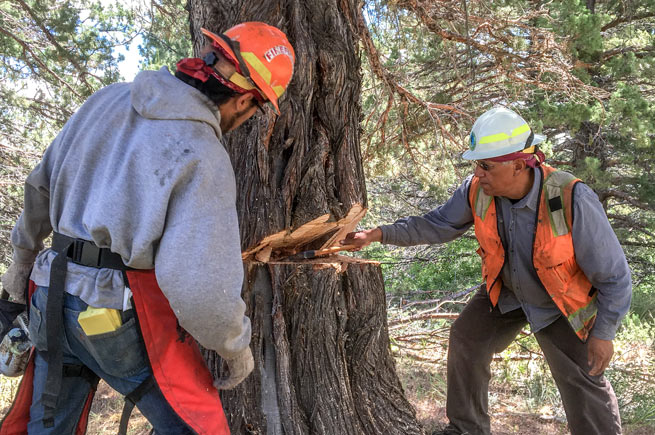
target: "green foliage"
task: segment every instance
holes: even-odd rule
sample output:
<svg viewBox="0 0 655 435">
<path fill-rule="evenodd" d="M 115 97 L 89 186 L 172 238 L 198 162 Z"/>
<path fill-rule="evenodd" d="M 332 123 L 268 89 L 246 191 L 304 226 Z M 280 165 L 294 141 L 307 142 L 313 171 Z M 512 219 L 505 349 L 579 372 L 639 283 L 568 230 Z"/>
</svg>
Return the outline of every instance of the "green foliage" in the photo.
<svg viewBox="0 0 655 435">
<path fill-rule="evenodd" d="M 158 69 L 166 65 L 171 71 L 175 71 L 175 65 L 181 58 L 192 57 L 192 48 L 191 43 L 188 13 L 185 8 L 186 1 L 176 0 L 152 0 L 150 9 L 142 14 L 143 43 L 139 45 L 139 52 L 142 58 L 141 65 L 143 69 Z"/>
<path fill-rule="evenodd" d="M 642 342 L 646 347 L 655 345 L 655 323 L 652 322 L 653 316 L 646 316 L 640 315 L 633 310 L 625 317 L 625 318 L 620 329 L 617 334 L 617 340 L 624 342 Z"/>
<path fill-rule="evenodd" d="M 119 57 L 114 55 L 114 48 L 123 44 L 133 36 L 132 13 L 121 5 L 79 0 L 18 0 L 0 3 L 0 104 L 0 182 L 3 192 L 0 204 L 0 229 L 2 233 L 0 261 L 7 262 L 10 256 L 9 233 L 22 206 L 22 185 L 29 170 L 35 165 L 43 151 L 80 104 L 97 89 L 120 79 L 118 68 Z"/>
<path fill-rule="evenodd" d="M 387 278 L 386 285 L 386 291 L 392 293 L 405 293 L 415 291 L 431 292 L 435 294 L 442 293 L 454 293 L 471 287 L 481 282 L 480 267 L 480 259 L 476 253 L 477 243 L 474 239 L 462 238 L 445 245 L 443 249 L 436 250 L 432 255 L 428 254 L 426 258 L 421 258 L 423 253 L 419 251 L 410 264 L 403 264 L 393 255 L 394 251 L 386 252 L 383 258 L 383 272 Z"/>
<path fill-rule="evenodd" d="M 633 295 L 631 307 L 631 311 L 638 318 L 650 323 L 655 324 L 655 277 L 649 274 L 646 278 L 637 283 L 633 288 Z"/>
<path fill-rule="evenodd" d="M 637 151 L 641 150 L 646 151 L 652 149 L 652 132 L 655 131 L 655 110 L 639 88 L 634 85 L 623 82 L 619 82 L 609 102 L 610 115 L 617 124 L 619 137 L 629 138 L 634 147 Z"/>
<path fill-rule="evenodd" d="M 593 106 L 572 101 L 552 102 L 542 97 L 536 99 L 533 107 L 529 113 L 531 117 L 538 118 L 537 123 L 542 126 L 546 126 L 550 128 L 564 128 L 571 133 L 577 132 L 580 128 L 583 122 L 587 121 L 591 118 Z"/>
<path fill-rule="evenodd" d="M 0 59 L 0 74 L 4 90 L 12 93 L 14 106 L 21 102 L 25 108 L 31 104 L 46 103 L 64 108 L 63 116 L 54 118 L 61 123 L 87 97 L 97 89 L 118 79 L 118 59 L 113 56 L 113 48 L 124 43 L 130 35 L 130 15 L 121 4 L 102 6 L 99 2 L 83 1 L 55 1 L 21 0 L 13 5 L 5 2 L 0 7 L 3 13 L 1 22 L 0 43 L 3 49 Z M 57 115 L 56 110 L 51 115 Z"/>
<path fill-rule="evenodd" d="M 618 399 L 622 420 L 627 423 L 651 425 L 655 427 L 655 389 L 652 385 L 655 381 L 655 374 L 652 370 L 655 359 L 655 325 L 652 315 L 648 321 L 636 314 L 631 314 L 626 317 L 617 336 L 616 356 L 613 365 L 607 370 L 606 375 L 612 384 Z"/>
<path fill-rule="evenodd" d="M 557 26 L 553 28 L 570 37 L 571 41 L 569 48 L 572 54 L 584 62 L 597 61 L 603 48 L 603 38 L 601 32 L 601 25 L 604 17 L 589 11 L 584 1 L 578 0 L 565 0 L 553 5 L 559 15 Z"/>
</svg>

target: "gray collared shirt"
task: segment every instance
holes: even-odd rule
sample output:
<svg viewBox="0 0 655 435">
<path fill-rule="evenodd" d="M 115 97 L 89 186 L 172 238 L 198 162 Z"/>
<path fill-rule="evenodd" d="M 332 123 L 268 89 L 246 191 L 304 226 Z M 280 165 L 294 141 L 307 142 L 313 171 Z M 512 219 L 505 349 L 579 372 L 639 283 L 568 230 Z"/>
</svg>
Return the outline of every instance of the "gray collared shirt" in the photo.
<svg viewBox="0 0 655 435">
<path fill-rule="evenodd" d="M 586 184 L 578 183 L 574 189 L 574 218 L 572 234 L 577 263 L 598 292 L 598 316 L 591 335 L 601 339 L 612 340 L 621 321 L 629 309 L 631 297 L 631 274 L 623 251 L 596 194 Z M 532 263 L 532 246 L 539 189 L 542 171 L 535 170 L 534 182 L 529 194 L 515 202 L 503 197 L 496 197 L 501 240 L 506 248 L 507 261 L 501 273 L 503 283 L 498 306 L 503 313 L 522 307 L 530 324 L 532 331 L 536 332 L 554 322 L 561 314 L 540 282 Z M 381 226 L 383 243 L 401 246 L 443 243 L 453 240 L 467 231 L 474 222 L 468 199 L 468 190 L 473 176 L 469 176 L 446 203 L 424 215 L 403 218 L 390 225 Z"/>
</svg>

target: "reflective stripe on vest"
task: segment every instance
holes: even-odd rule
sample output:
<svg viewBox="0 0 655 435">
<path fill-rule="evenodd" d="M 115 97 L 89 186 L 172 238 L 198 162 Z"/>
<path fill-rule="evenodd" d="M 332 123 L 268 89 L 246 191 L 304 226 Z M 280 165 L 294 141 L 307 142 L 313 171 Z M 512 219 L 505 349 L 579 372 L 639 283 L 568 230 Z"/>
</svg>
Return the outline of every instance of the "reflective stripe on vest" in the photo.
<svg viewBox="0 0 655 435">
<path fill-rule="evenodd" d="M 482 273 L 491 302 L 495 306 L 499 298 L 501 289 L 503 284 L 500 274 L 505 261 L 505 255 L 497 228 L 497 224 L 495 202 L 492 196 L 487 195 L 479 186 L 477 177 L 474 177 L 469 191 L 469 199 L 471 207 L 474 212 L 475 233 L 481 248 L 477 251 L 483 260 L 482 265 Z"/>
<path fill-rule="evenodd" d="M 493 199 L 494 198 L 484 193 L 483 189 L 478 189 L 478 193 L 475 198 L 475 205 L 473 208 L 476 214 L 480 219 L 485 220 L 486 214 Z"/>
<path fill-rule="evenodd" d="M 537 222 L 533 244 L 533 265 L 542 284 L 556 305 L 565 316 L 580 339 L 585 341 L 593 325 L 597 311 L 596 296 L 589 281 L 576 262 L 571 233 L 572 217 L 572 188 L 580 180 L 570 174 L 542 164 L 542 183 L 537 213 Z M 479 178 L 473 177 L 469 192 L 469 200 L 473 213 L 476 237 L 480 245 L 480 253 L 483 263 L 483 274 L 491 302 L 495 306 L 498 300 L 502 282 L 500 275 L 504 261 L 504 250 L 498 234 L 495 201 L 480 188 Z"/>
<path fill-rule="evenodd" d="M 568 320 L 571 325 L 576 332 L 579 333 L 587 326 L 590 321 L 594 319 L 597 313 L 597 307 L 596 302 L 597 294 L 594 295 L 586 306 L 584 306 L 568 316 Z M 591 329 L 589 326 L 589 330 Z"/>
<path fill-rule="evenodd" d="M 565 235 L 570 232 L 570 225 L 566 218 L 566 211 L 565 206 L 570 208 L 570 205 L 565 205 L 562 200 L 564 196 L 564 189 L 570 183 L 577 180 L 572 174 L 562 171 L 554 171 L 547 175 L 545 180 L 542 194 L 545 198 L 547 202 L 550 221 L 553 234 L 555 237 Z"/>
</svg>

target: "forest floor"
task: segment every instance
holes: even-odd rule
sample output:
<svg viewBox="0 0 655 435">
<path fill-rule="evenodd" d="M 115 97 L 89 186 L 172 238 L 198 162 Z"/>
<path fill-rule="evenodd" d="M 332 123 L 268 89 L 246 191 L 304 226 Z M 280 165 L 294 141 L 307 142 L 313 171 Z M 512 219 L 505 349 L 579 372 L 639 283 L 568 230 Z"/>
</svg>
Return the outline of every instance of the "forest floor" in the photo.
<svg viewBox="0 0 655 435">
<path fill-rule="evenodd" d="M 397 370 L 408 399 L 416 409 L 418 419 L 423 425 L 427 435 L 433 431 L 442 427 L 448 422 L 445 413 L 445 372 L 432 365 L 424 364 L 405 358 L 397 358 Z M 539 412 L 527 412 L 524 399 L 499 385 L 492 385 L 490 392 L 491 425 L 493 435 L 556 435 L 568 433 L 564 418 L 545 408 Z M 102 381 L 98 388 L 92 408 L 87 433 L 91 435 L 112 435 L 117 433 L 123 404 L 123 398 Z M 8 410 L 21 378 L 8 378 L 0 376 L 0 415 L 4 416 Z M 135 409 L 131 417 L 128 435 L 147 435 L 150 431 L 151 427 L 147 420 Z M 653 435 L 653 427 L 624 425 L 624 435 Z"/>
<path fill-rule="evenodd" d="M 493 435 L 564 435 L 569 433 L 565 418 L 561 409 L 556 409 L 546 406 L 538 410 L 533 410 L 522 395 L 517 394 L 500 384 L 492 384 L 489 391 L 490 403 L 491 431 Z M 426 435 L 430 435 L 433 431 L 441 428 L 447 424 L 445 390 L 446 385 L 445 370 L 437 369 L 431 365 L 423 364 L 403 358 L 397 358 L 397 372 L 405 390 L 406 396 L 416 410 L 418 419 L 425 428 Z M 652 426 L 638 425 L 623 425 L 623 435 L 653 435 L 655 430 Z"/>
<path fill-rule="evenodd" d="M 489 409 L 492 435 L 557 435 L 569 433 L 563 408 L 548 368 L 533 337 L 525 330 L 505 352 L 496 356 L 491 366 L 492 376 L 489 392 Z M 427 435 L 447 424 L 446 411 L 446 365 L 448 334 L 453 316 L 430 312 L 431 319 L 427 320 L 424 315 L 418 319 L 406 310 L 388 307 L 388 330 L 397 373 L 409 402 L 414 406 L 418 420 L 423 426 Z M 646 397 L 647 419 L 652 424 L 623 424 L 624 435 L 655 435 L 652 416 L 655 408 L 651 395 L 640 395 L 644 389 L 653 391 L 652 363 L 655 359 L 655 342 L 653 338 L 625 335 L 617 343 L 612 365 L 614 371 L 636 374 L 645 381 L 627 385 L 625 379 L 615 377 L 613 384 L 620 403 L 632 408 Z M 87 434 L 92 435 L 112 435 L 117 433 L 123 405 L 123 397 L 101 381 L 91 410 Z M 7 414 L 21 379 L 0 376 L 0 418 Z M 152 426 L 135 408 L 127 432 L 131 435 L 149 434 Z M 630 410 L 622 407 L 622 414 Z"/>
<path fill-rule="evenodd" d="M 90 413 L 88 426 L 87 435 L 115 435 L 118 431 L 123 404 L 123 396 L 116 392 L 104 382 L 101 381 L 98 386 Z M 0 416 L 4 417 L 10 409 L 11 403 L 16 392 L 21 378 L 8 378 L 4 376 L 0 376 Z M 151 426 L 147 420 L 141 415 L 139 411 L 135 408 L 132 414 L 128 430 L 128 435 L 145 435 L 150 433 Z"/>
</svg>

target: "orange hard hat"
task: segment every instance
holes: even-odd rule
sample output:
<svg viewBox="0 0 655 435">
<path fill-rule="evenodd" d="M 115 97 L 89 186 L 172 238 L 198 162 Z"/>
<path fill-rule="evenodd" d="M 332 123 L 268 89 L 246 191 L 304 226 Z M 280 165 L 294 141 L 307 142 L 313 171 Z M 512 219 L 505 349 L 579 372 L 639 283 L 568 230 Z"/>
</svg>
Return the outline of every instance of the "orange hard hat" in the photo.
<svg viewBox="0 0 655 435">
<path fill-rule="evenodd" d="M 211 40 L 213 46 L 221 51 L 237 68 L 237 72 L 227 79 L 246 91 L 256 89 L 272 103 L 279 115 L 278 99 L 285 91 L 293 75 L 295 58 L 295 53 L 285 34 L 277 28 L 261 22 L 245 22 L 229 29 L 223 34 L 216 34 L 202 28 L 202 33 Z"/>
</svg>

